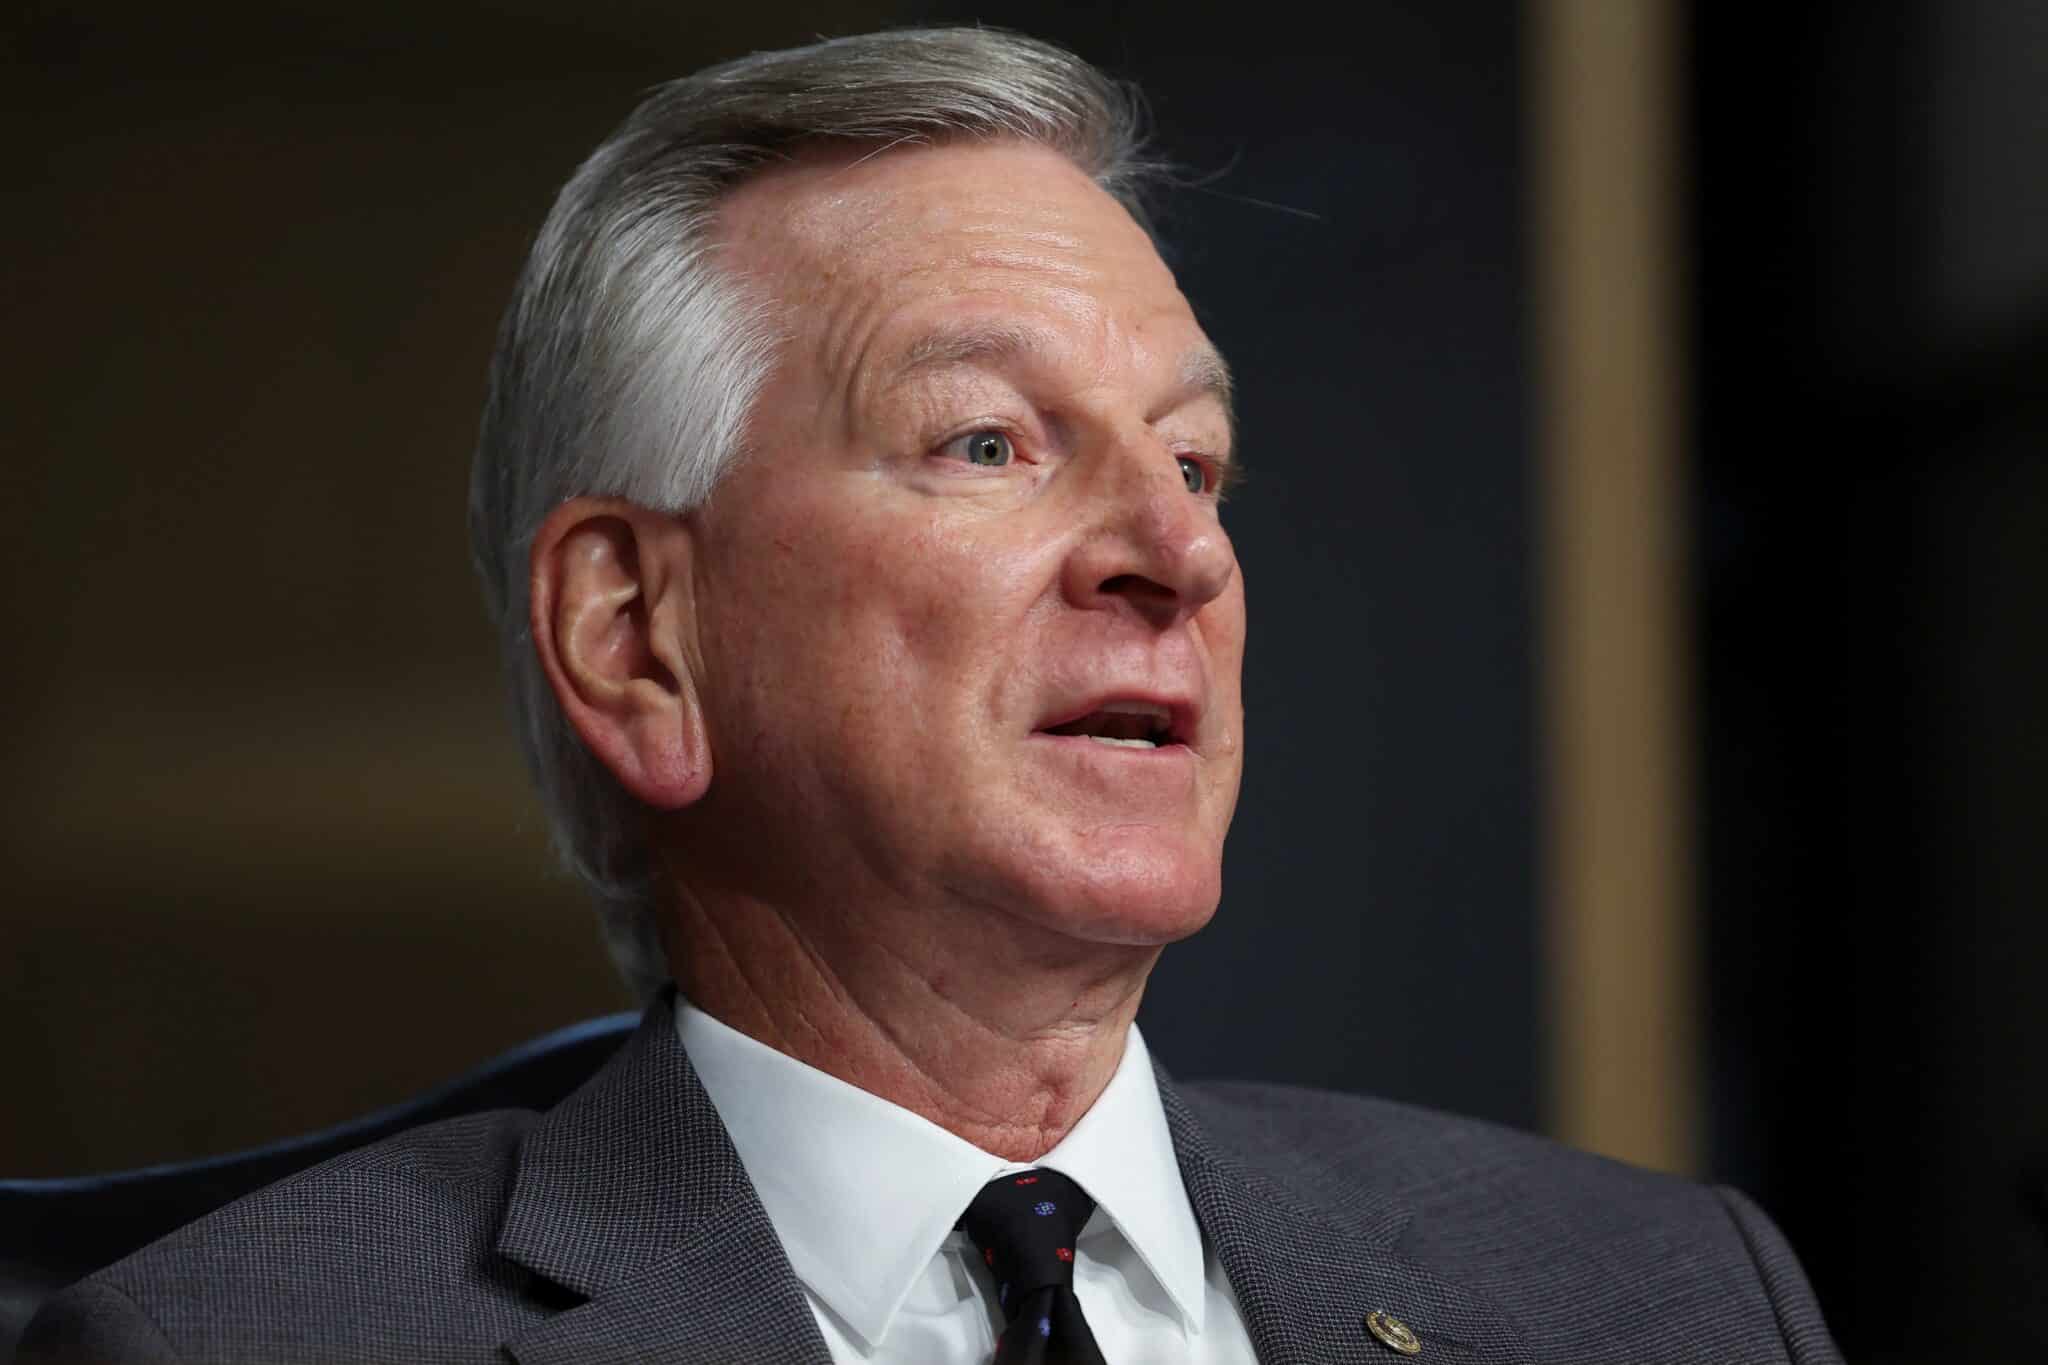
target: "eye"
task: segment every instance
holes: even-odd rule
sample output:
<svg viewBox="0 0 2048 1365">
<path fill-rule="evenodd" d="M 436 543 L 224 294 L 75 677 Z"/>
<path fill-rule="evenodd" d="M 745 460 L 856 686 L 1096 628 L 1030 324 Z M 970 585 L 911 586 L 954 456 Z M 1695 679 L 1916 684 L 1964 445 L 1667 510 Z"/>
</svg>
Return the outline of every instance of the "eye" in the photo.
<svg viewBox="0 0 2048 1365">
<path fill-rule="evenodd" d="M 1016 453 L 1012 442 L 1006 434 L 993 430 L 978 430 L 954 439 L 944 448 L 946 453 L 957 456 L 970 464 L 987 467 L 998 467 L 1010 464 Z"/>
<path fill-rule="evenodd" d="M 1199 494 L 1209 490 L 1209 477 L 1206 469 L 1198 459 L 1182 456 L 1178 461 L 1185 485 L 1189 492 Z"/>
</svg>

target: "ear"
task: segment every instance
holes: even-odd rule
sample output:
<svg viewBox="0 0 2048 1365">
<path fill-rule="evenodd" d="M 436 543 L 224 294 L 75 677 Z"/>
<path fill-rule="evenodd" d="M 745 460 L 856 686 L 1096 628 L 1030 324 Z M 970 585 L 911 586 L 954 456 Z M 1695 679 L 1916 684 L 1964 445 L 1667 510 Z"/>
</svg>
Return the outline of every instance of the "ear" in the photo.
<svg viewBox="0 0 2048 1365">
<path fill-rule="evenodd" d="M 693 658 L 692 543 L 682 518 L 611 498 L 582 497 L 558 506 L 536 533 L 530 560 L 530 626 L 539 658 L 563 713 L 588 748 L 634 797 L 657 809 L 677 809 L 701 798 L 711 779 L 711 757 Z"/>
</svg>

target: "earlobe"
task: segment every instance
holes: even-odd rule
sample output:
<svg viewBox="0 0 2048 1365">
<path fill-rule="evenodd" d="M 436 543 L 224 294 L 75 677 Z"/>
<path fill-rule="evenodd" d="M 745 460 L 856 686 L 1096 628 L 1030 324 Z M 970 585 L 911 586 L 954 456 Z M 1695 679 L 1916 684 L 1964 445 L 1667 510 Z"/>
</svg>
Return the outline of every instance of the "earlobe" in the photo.
<svg viewBox="0 0 2048 1365">
<path fill-rule="evenodd" d="M 679 519 L 615 499 L 578 498 L 557 507 L 537 532 L 531 554 L 530 621 L 535 649 L 564 715 L 586 745 L 629 792 L 656 809 L 677 809 L 702 797 L 711 777 L 710 749 L 686 636 L 690 610 L 690 535 Z"/>
</svg>

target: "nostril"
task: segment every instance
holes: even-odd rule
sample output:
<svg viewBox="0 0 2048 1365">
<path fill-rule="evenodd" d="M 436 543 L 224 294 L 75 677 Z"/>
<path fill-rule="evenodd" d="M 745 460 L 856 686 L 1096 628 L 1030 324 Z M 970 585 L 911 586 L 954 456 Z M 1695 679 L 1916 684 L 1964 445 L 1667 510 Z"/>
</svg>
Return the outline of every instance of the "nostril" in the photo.
<svg viewBox="0 0 2048 1365">
<path fill-rule="evenodd" d="M 1155 578 L 1140 573 L 1127 573 L 1112 576 L 1102 581 L 1099 591 L 1106 596 L 1118 596 L 1136 600 L 1155 599 L 1173 599 L 1178 595 L 1173 587 Z"/>
<path fill-rule="evenodd" d="M 1096 589 L 1095 602 L 1103 605 L 1114 603 L 1136 613 L 1155 628 L 1165 628 L 1173 624 L 1183 612 L 1183 597 L 1171 586 L 1143 573 L 1123 573 L 1104 578 Z"/>
</svg>

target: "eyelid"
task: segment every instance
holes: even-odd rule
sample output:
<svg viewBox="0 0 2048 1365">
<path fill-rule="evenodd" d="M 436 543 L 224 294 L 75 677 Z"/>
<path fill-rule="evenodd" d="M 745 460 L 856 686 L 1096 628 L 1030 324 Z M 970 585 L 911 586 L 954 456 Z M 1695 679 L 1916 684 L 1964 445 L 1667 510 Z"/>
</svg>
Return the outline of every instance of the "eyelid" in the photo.
<svg viewBox="0 0 2048 1365">
<path fill-rule="evenodd" d="M 969 437 L 988 432 L 1000 433 L 1011 442 L 1014 462 L 1032 464 L 1041 463 L 1037 442 L 1020 429 L 1023 424 L 1002 417 L 982 416 L 952 427 L 950 433 L 929 446 L 931 456 L 944 455 L 954 446 Z M 1221 503 L 1242 484 L 1242 469 L 1229 454 L 1219 455 L 1201 448 L 1176 448 L 1171 451 L 1174 459 L 1194 459 L 1205 471 L 1205 489 L 1198 495 Z"/>
<path fill-rule="evenodd" d="M 1191 459 L 1201 465 L 1205 472 L 1205 489 L 1198 495 L 1222 501 L 1240 484 L 1242 471 L 1229 456 L 1215 454 L 1199 449 L 1183 449 L 1174 451 L 1175 459 Z"/>
<path fill-rule="evenodd" d="M 1019 460 L 1035 463 L 1032 443 L 1019 429 L 1017 424 L 1000 418 L 982 417 L 954 428 L 930 447 L 930 453 L 936 455 L 943 454 L 969 437 L 992 432 L 1002 435 L 1010 441 L 1014 457 Z"/>
</svg>

